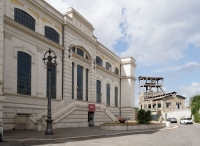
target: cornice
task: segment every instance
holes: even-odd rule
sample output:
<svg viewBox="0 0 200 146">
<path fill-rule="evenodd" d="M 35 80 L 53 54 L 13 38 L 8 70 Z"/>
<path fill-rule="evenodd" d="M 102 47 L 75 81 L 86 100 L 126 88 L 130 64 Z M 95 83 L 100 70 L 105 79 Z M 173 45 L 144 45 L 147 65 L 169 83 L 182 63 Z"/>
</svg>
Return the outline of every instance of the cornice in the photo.
<svg viewBox="0 0 200 146">
<path fill-rule="evenodd" d="M 64 50 L 64 47 L 63 46 L 56 43 L 50 40 L 39 33 L 31 30 L 31 29 L 28 28 L 24 26 L 17 22 L 16 22 L 12 19 L 4 15 L 4 22 L 16 28 L 17 29 L 22 31 L 36 38 L 37 38 L 42 41 L 56 48 L 57 49 L 58 49 L 62 51 Z"/>
<path fill-rule="evenodd" d="M 49 15 L 55 19 L 62 23 L 64 23 L 64 19 L 59 19 L 56 15 L 41 5 L 36 1 L 38 0 L 29 0 L 31 3 L 35 5 L 39 8 L 44 11 Z M 46 4 L 44 5 L 48 5 L 48 7 L 49 7 L 55 11 L 57 11 L 55 12 L 62 16 L 62 18 L 65 16 L 57 10 L 44 0 L 42 1 Z"/>
<path fill-rule="evenodd" d="M 75 15 L 76 18 L 88 27 L 92 30 L 94 30 L 93 25 L 86 19 L 80 14 L 72 7 L 68 8 L 67 14 L 73 14 L 73 18 Z"/>
<path fill-rule="evenodd" d="M 138 80 L 133 76 L 121 76 L 121 79 L 131 79 L 135 81 Z"/>
<path fill-rule="evenodd" d="M 135 65 L 133 66 L 136 67 L 138 66 L 134 63 L 136 62 L 131 61 L 127 61 L 125 62 L 121 62 L 122 65 L 129 64 Z"/>
<path fill-rule="evenodd" d="M 120 78 L 120 76 L 111 71 L 108 70 L 103 67 L 96 65 L 96 68 L 109 74 L 118 78 Z"/>
<path fill-rule="evenodd" d="M 85 34 L 80 30 L 73 25 L 67 21 L 66 21 L 65 25 L 67 25 L 78 33 L 85 38 L 90 42 L 97 47 L 98 47 L 98 46 L 97 42 L 93 40 L 88 36 Z"/>
</svg>

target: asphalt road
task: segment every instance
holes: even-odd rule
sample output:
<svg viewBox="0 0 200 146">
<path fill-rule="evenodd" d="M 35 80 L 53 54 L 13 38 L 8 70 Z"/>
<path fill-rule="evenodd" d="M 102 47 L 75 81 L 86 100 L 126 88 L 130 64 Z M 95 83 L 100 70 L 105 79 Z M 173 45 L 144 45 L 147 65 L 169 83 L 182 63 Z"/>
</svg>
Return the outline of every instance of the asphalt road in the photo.
<svg viewBox="0 0 200 146">
<path fill-rule="evenodd" d="M 172 125 L 177 125 L 180 127 L 175 129 L 170 130 L 166 130 L 154 132 L 153 131 L 137 133 L 126 135 L 111 136 L 103 137 L 96 137 L 89 139 L 82 138 L 82 139 L 67 140 L 51 141 L 47 142 L 47 141 L 40 142 L 36 141 L 16 142 L 13 144 L 16 146 L 26 146 L 30 145 L 39 146 L 200 146 L 200 124 L 181 125 L 176 123 Z M 12 143 L 0 143 L 0 146 L 7 146 L 11 144 Z"/>
</svg>

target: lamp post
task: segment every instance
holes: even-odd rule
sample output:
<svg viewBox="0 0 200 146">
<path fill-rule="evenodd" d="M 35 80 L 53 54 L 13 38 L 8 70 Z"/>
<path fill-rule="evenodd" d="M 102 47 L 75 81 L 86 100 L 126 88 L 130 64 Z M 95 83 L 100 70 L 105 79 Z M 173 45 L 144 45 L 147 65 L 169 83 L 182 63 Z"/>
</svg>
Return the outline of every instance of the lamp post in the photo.
<svg viewBox="0 0 200 146">
<path fill-rule="evenodd" d="M 47 120 L 46 118 L 47 125 L 45 135 L 53 135 L 52 126 L 52 121 L 53 123 L 51 112 L 51 71 L 52 65 L 55 65 L 56 67 L 56 57 L 57 59 L 55 52 L 49 48 L 49 49 L 44 55 L 44 56 L 43 60 L 45 65 L 47 66 L 48 72 L 47 71 L 48 77 L 47 81 L 48 83 L 48 98 L 47 113 Z M 54 63 L 52 62 L 54 59 Z"/>
</svg>

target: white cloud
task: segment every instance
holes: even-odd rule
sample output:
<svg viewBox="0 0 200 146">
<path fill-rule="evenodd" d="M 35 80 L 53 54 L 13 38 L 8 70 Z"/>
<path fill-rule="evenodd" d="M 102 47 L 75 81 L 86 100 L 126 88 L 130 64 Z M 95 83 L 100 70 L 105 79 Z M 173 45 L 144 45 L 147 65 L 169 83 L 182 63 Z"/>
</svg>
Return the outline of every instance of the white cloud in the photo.
<svg viewBox="0 0 200 146">
<path fill-rule="evenodd" d="M 168 67 L 155 70 L 152 71 L 154 72 L 162 72 L 173 71 L 177 73 L 178 72 L 194 72 L 196 70 L 200 69 L 200 64 L 196 62 L 189 62 L 183 65 L 177 66 L 170 66 Z"/>
<path fill-rule="evenodd" d="M 113 46 L 119 39 L 123 39 L 125 37 L 129 47 L 121 51 L 121 56 L 133 56 L 137 61 L 137 62 L 149 65 L 154 64 L 160 64 L 165 63 L 182 58 L 183 57 L 182 50 L 187 47 L 190 42 L 197 47 L 200 47 L 200 19 L 199 15 L 200 11 L 199 7 L 200 1 L 198 0 L 179 0 L 175 1 L 163 0 L 142 0 L 138 1 L 122 0 L 85 0 L 81 2 L 77 0 L 65 0 L 61 1 L 57 0 L 45 0 L 53 5 L 55 8 L 63 13 L 67 12 L 67 7 L 73 7 L 90 22 L 92 23 L 95 29 L 94 33 L 98 40 L 110 49 L 113 50 Z"/>
<path fill-rule="evenodd" d="M 193 97 L 195 95 L 200 94 L 200 83 L 192 82 L 190 86 L 184 86 L 180 87 L 181 94 L 185 97 L 187 98 L 186 101 L 186 105 L 190 105 L 189 104 L 190 97 Z"/>
</svg>

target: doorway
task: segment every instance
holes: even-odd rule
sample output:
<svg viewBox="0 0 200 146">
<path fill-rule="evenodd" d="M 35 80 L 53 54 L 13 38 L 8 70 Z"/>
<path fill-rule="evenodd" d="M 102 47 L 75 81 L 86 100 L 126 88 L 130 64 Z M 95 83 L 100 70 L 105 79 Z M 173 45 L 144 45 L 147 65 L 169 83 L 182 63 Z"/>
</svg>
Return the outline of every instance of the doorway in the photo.
<svg viewBox="0 0 200 146">
<path fill-rule="evenodd" d="M 89 126 L 94 126 L 94 112 L 88 112 L 88 122 Z"/>
</svg>

